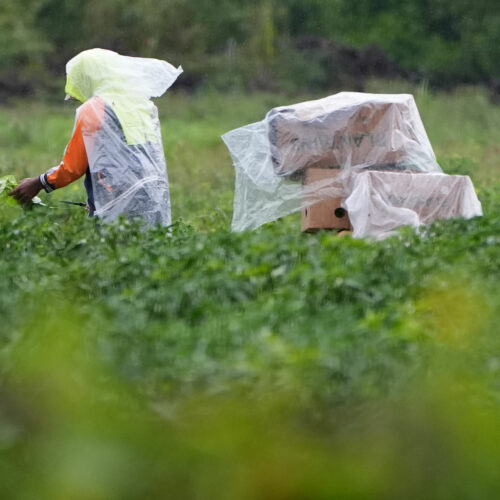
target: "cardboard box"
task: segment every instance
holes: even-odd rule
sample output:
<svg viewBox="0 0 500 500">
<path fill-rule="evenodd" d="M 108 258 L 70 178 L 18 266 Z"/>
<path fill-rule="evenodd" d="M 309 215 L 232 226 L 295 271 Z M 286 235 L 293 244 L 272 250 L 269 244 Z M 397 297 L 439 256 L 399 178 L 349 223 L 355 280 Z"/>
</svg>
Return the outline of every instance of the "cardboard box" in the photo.
<svg viewBox="0 0 500 500">
<path fill-rule="evenodd" d="M 398 165 L 402 163 L 408 155 L 404 148 L 405 141 L 397 140 L 398 131 L 404 127 L 404 138 L 413 133 L 407 122 L 409 114 L 406 102 L 388 102 L 368 101 L 362 104 L 329 111 L 326 105 L 319 105 L 317 100 L 292 107 L 273 110 L 268 114 L 269 135 L 273 165 L 276 175 L 288 176 L 307 168 L 328 168 L 349 167 L 354 165 L 366 167 L 375 166 L 387 169 L 398 169 Z"/>
<path fill-rule="evenodd" d="M 482 214 L 481 206 L 469 177 L 431 173 L 389 172 L 385 171 L 366 171 L 354 174 L 349 183 L 353 191 L 348 191 L 341 176 L 341 170 L 308 168 L 304 173 L 303 188 L 302 231 L 313 232 L 323 229 L 344 230 L 353 230 L 355 236 L 378 236 L 389 233 L 398 227 L 406 225 L 417 226 L 423 224 L 430 224 L 436 220 L 460 217 L 470 218 Z M 341 207 L 343 203 L 347 210 Z"/>
<path fill-rule="evenodd" d="M 322 229 L 338 230 L 351 230 L 351 225 L 346 210 L 340 206 L 344 198 L 337 195 L 344 189 L 340 177 L 341 171 L 338 169 L 329 169 L 309 168 L 304 172 L 303 183 L 303 188 L 304 192 L 302 213 L 302 231 L 307 232 L 315 232 Z"/>
</svg>

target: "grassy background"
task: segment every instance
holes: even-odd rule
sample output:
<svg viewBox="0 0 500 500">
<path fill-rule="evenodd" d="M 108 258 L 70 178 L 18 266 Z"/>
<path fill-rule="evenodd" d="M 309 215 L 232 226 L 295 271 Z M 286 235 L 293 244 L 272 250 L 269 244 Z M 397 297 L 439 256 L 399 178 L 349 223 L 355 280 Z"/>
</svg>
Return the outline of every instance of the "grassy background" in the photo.
<svg viewBox="0 0 500 500">
<path fill-rule="evenodd" d="M 234 175 L 229 154 L 220 138 L 223 133 L 248 123 L 261 120 L 271 107 L 322 96 L 316 95 L 305 95 L 289 97 L 269 94 L 239 95 L 210 94 L 189 95 L 173 91 L 158 102 L 171 185 L 173 220 L 180 218 L 200 229 L 229 228 L 232 211 L 232 195 Z M 451 172 L 472 174 L 476 182 L 486 182 L 497 180 L 498 132 L 500 126 L 500 107 L 492 105 L 487 91 L 476 88 L 464 88 L 452 93 L 430 94 L 425 87 L 412 88 L 408 84 L 396 82 L 392 83 L 373 81 L 368 90 L 375 92 L 410 92 L 415 95 L 419 109 L 435 152 L 444 169 Z M 40 102 L 21 102 L 0 110 L 0 174 L 14 173 L 18 178 L 38 174 L 59 163 L 65 146 L 71 135 L 74 119 L 75 104 L 45 105 Z M 81 184 L 77 195 L 74 185 L 54 196 L 66 198 L 76 196 L 83 200 L 85 195 Z"/>
<path fill-rule="evenodd" d="M 55 199 L 84 199 L 83 187 L 77 185 L 44 197 L 56 208 L 27 210 L 5 206 L 0 213 L 0 373 L 0 490 L 4 498 L 90 499 L 129 498 L 315 499 L 338 498 L 496 498 L 498 492 L 500 352 L 497 321 L 500 311 L 499 274 L 500 194 L 496 150 L 500 108 L 493 106 L 481 89 L 463 89 L 453 94 L 429 94 L 424 87 L 413 89 L 430 138 L 442 167 L 451 172 L 471 174 L 486 210 L 484 218 L 438 222 L 419 234 L 406 229 L 396 237 L 377 243 L 332 237 L 329 233 L 302 236 L 295 216 L 244 234 L 230 234 L 233 174 L 229 156 L 219 137 L 230 128 L 261 119 L 270 107 L 314 96 L 288 97 L 273 95 L 169 95 L 160 104 L 175 223 L 171 230 L 144 230 L 125 221 L 104 227 L 87 218 L 82 210 L 56 206 Z M 22 102 L 0 110 L 1 174 L 34 175 L 57 163 L 72 130 L 73 108 Z M 373 82 L 373 91 L 407 91 L 400 83 L 385 87 Z"/>
</svg>

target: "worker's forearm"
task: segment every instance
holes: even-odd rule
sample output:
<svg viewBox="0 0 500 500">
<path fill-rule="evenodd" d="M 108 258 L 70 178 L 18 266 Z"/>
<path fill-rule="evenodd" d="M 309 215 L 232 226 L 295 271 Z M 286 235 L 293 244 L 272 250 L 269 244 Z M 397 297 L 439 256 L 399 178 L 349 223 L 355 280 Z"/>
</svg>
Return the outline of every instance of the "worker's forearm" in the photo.
<svg viewBox="0 0 500 500">
<path fill-rule="evenodd" d="M 64 187 L 78 179 L 84 175 L 88 167 L 88 161 L 82 131 L 82 126 L 80 120 L 77 120 L 74 132 L 71 139 L 66 148 L 62 162 L 58 166 L 51 169 L 44 175 L 42 175 L 40 179 L 44 187 L 47 192 Z"/>
</svg>

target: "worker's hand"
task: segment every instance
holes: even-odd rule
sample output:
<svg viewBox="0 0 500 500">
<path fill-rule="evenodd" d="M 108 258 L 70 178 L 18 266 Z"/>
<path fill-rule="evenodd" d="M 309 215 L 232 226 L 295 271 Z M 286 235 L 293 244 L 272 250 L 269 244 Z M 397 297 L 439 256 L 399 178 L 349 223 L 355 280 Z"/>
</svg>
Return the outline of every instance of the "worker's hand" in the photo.
<svg viewBox="0 0 500 500">
<path fill-rule="evenodd" d="M 13 197 L 21 203 L 24 204 L 29 204 L 31 201 L 39 192 L 43 187 L 40 181 L 39 177 L 33 177 L 31 178 L 27 178 L 20 181 L 17 187 L 12 190 L 8 195 Z"/>
</svg>

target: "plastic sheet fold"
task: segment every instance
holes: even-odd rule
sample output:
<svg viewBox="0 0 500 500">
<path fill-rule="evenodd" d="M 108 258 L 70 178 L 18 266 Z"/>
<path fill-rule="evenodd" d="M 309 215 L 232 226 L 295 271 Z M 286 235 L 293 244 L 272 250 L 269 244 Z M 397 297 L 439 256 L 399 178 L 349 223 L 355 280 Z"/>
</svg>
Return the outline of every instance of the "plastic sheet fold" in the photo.
<svg viewBox="0 0 500 500">
<path fill-rule="evenodd" d="M 354 237 L 369 237 L 375 239 L 380 239 L 393 235 L 396 228 L 403 226 L 417 227 L 429 224 L 439 219 L 468 218 L 482 215 L 482 209 L 471 180 L 468 176 L 449 175 L 437 173 L 401 173 L 377 171 L 368 171 L 353 175 L 352 188 L 342 205 L 348 212 Z"/>
<path fill-rule="evenodd" d="M 141 217 L 147 224 L 170 225 L 171 219 L 169 189 L 158 111 L 151 98 L 161 96 L 176 80 L 182 70 L 162 60 L 123 56 L 111 51 L 99 49 L 93 49 L 83 52 L 68 62 L 66 93 L 84 103 L 77 111 L 76 120 L 81 122 L 83 138 L 89 163 L 89 174 L 86 185 L 93 194 L 96 215 L 107 222 L 121 215 L 131 218 Z"/>
<path fill-rule="evenodd" d="M 292 213 L 315 205 L 327 199 L 338 198 L 343 200 L 349 212 L 353 211 L 354 236 L 382 237 L 399 225 L 418 225 L 429 222 L 433 217 L 421 218 L 415 210 L 414 189 L 418 186 L 420 198 L 432 198 L 433 180 L 421 182 L 412 179 L 423 179 L 426 174 L 443 174 L 437 162 L 413 97 L 408 94 L 374 94 L 343 92 L 326 98 L 272 109 L 262 121 L 239 128 L 224 135 L 223 139 L 230 152 L 235 169 L 235 194 L 232 227 L 234 231 L 251 230 Z M 469 207 L 461 206 L 454 211 L 434 210 L 435 217 L 480 215 L 480 206 L 469 178 L 468 195 L 457 194 L 466 184 L 452 183 L 448 197 L 441 202 L 448 204 L 456 194 Z M 397 200 L 377 191 L 381 185 L 377 176 L 362 177 L 365 172 L 393 173 L 391 179 L 383 185 L 397 193 Z M 411 211 L 414 215 L 404 217 L 393 215 L 389 224 L 390 207 Z M 370 210 L 379 198 L 387 209 Z M 364 219 L 368 214 L 372 221 L 368 225 Z M 321 170 L 322 175 L 310 175 Z"/>
</svg>

